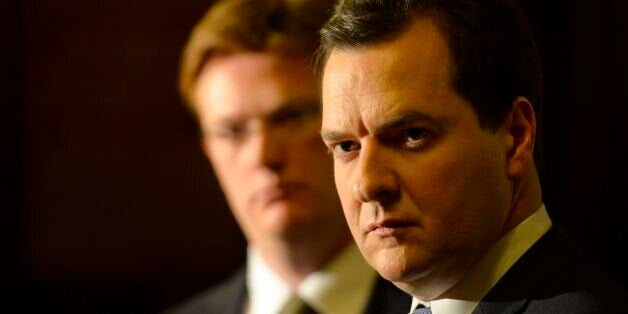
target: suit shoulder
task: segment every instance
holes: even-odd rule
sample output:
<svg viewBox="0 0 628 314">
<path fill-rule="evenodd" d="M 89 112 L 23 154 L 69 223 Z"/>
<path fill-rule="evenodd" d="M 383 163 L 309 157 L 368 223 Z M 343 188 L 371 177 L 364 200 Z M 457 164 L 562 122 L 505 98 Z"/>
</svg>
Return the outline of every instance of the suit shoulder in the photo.
<svg viewBox="0 0 628 314">
<path fill-rule="evenodd" d="M 582 251 L 568 236 L 564 231 L 557 227 L 553 227 L 539 241 L 528 250 L 498 282 L 480 304 L 481 313 L 503 313 L 506 306 L 518 310 L 513 312 L 540 313 L 578 313 L 585 312 L 590 313 L 623 311 L 627 307 L 625 291 L 609 279 Z"/>
</svg>

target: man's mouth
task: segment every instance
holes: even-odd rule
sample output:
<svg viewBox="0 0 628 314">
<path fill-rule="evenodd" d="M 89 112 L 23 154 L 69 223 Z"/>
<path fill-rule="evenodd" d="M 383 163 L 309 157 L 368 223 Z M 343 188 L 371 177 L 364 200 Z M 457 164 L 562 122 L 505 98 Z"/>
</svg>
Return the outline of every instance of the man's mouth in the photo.
<svg viewBox="0 0 628 314">
<path fill-rule="evenodd" d="M 367 233 L 375 235 L 382 237 L 394 236 L 396 233 L 400 232 L 409 227 L 415 226 L 415 224 L 404 220 L 392 219 L 386 219 L 381 221 L 369 224 L 367 228 Z"/>
</svg>

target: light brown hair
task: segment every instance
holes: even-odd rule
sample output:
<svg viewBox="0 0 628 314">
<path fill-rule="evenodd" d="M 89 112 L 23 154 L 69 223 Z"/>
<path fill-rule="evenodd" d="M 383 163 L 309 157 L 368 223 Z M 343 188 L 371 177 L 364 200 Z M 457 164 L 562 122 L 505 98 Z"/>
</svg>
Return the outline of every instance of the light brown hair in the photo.
<svg viewBox="0 0 628 314">
<path fill-rule="evenodd" d="M 267 52 L 281 54 L 311 56 L 318 46 L 319 40 L 318 31 L 332 12 L 333 0 L 223 0 L 215 3 L 195 26 L 183 51 L 180 68 L 179 89 L 189 109 L 195 114 L 193 95 L 198 76 L 205 65 L 213 56 L 231 54 L 241 52 Z"/>
</svg>

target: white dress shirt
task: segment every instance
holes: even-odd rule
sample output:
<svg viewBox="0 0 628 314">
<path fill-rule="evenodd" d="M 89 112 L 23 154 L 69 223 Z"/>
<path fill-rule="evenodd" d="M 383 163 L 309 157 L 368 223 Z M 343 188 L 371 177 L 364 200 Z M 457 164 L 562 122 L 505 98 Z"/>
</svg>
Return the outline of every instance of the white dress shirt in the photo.
<svg viewBox="0 0 628 314">
<path fill-rule="evenodd" d="M 248 292 L 247 314 L 278 314 L 285 304 L 289 302 L 294 293 L 320 313 L 329 314 L 356 314 L 363 313 L 367 305 L 372 290 L 377 278 L 377 274 L 364 260 L 356 245 L 352 242 L 322 269 L 309 274 L 293 293 L 290 288 L 279 276 L 272 271 L 253 247 L 249 247 L 247 258 L 247 269 L 246 280 Z"/>
<path fill-rule="evenodd" d="M 522 255 L 550 229 L 552 222 L 543 204 L 537 211 L 496 242 L 485 257 L 458 283 L 447 292 L 451 295 L 455 295 L 456 299 L 438 299 L 430 302 L 426 302 L 413 298 L 410 314 L 420 303 L 430 307 L 433 314 L 466 314 L 471 313 L 488 292 Z"/>
</svg>

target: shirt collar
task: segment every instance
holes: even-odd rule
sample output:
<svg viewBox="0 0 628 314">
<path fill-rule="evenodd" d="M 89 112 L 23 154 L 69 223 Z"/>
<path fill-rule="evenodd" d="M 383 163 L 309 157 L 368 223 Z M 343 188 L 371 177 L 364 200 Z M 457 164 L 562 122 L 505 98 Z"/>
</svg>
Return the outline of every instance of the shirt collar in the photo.
<svg viewBox="0 0 628 314">
<path fill-rule="evenodd" d="M 452 313 L 471 313 L 487 293 L 528 249 L 534 245 L 551 227 L 552 223 L 544 204 L 538 210 L 525 220 L 497 241 L 482 260 L 458 283 L 448 291 L 449 295 L 455 296 L 455 298 L 433 300 L 430 304 L 433 314 Z M 413 297 L 411 313 L 421 301 Z"/>
<path fill-rule="evenodd" d="M 377 277 L 376 273 L 364 260 L 356 245 L 351 243 L 323 268 L 308 275 L 298 288 L 296 293 L 319 312 L 326 313 L 360 313 L 364 312 Z M 278 276 L 273 272 L 254 249 L 249 247 L 247 263 L 247 283 L 249 290 L 249 297 L 248 314 L 277 313 L 289 299 L 293 293 L 288 285 Z"/>
<path fill-rule="evenodd" d="M 246 282 L 248 290 L 248 306 L 247 314 L 279 313 L 283 306 L 289 299 L 291 295 L 291 290 L 288 284 L 283 281 L 279 276 L 275 274 L 263 260 L 257 251 L 253 248 L 249 246 L 247 254 L 247 265 Z"/>
</svg>

